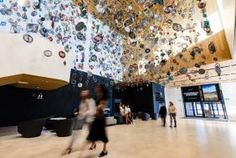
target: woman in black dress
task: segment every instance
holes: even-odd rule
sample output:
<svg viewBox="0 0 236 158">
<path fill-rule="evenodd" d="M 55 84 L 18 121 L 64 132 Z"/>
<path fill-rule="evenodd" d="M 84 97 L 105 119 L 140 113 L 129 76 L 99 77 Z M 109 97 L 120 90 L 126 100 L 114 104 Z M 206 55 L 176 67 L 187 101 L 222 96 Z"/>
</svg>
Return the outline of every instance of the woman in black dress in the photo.
<svg viewBox="0 0 236 158">
<path fill-rule="evenodd" d="M 101 153 L 100 152 L 99 157 L 102 157 L 108 154 L 106 146 L 108 142 L 108 140 L 107 133 L 105 128 L 106 124 L 106 120 L 105 119 L 103 109 L 107 106 L 108 102 L 108 91 L 105 86 L 98 86 L 97 88 L 96 86 L 97 104 L 97 108 L 95 116 L 95 119 L 91 126 L 87 139 L 87 141 L 92 142 L 92 144 L 90 148 L 90 150 L 92 150 L 96 148 L 96 141 L 102 141 L 104 145 L 103 144 L 103 149 Z"/>
</svg>

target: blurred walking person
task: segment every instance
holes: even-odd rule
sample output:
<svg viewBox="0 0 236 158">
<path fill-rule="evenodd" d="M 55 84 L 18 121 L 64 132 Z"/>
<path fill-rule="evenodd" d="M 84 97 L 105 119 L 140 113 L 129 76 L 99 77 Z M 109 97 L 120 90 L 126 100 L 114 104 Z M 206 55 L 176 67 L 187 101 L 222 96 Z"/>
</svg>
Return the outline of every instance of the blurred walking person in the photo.
<svg viewBox="0 0 236 158">
<path fill-rule="evenodd" d="M 166 104 L 162 104 L 159 111 L 159 115 L 161 118 L 163 127 L 165 127 L 166 123 L 167 109 L 165 105 Z"/>
<path fill-rule="evenodd" d="M 97 108 L 95 116 L 95 119 L 91 126 L 91 130 L 89 132 L 87 139 L 88 142 L 92 142 L 90 149 L 92 149 L 96 148 L 96 141 L 102 141 L 103 143 L 103 148 L 99 156 L 100 157 L 106 156 L 108 153 L 107 148 L 108 138 L 107 133 L 105 128 L 106 124 L 106 121 L 104 115 L 104 108 L 107 106 L 108 102 L 108 91 L 105 86 L 100 86 L 96 87 L 96 92 L 99 97 L 99 98 L 97 101 Z M 83 157 L 82 151 L 81 150 L 80 157 Z M 86 147 L 86 144 L 85 145 Z"/>
<path fill-rule="evenodd" d="M 87 123 L 89 128 L 90 128 L 92 123 L 94 119 L 94 116 L 96 112 L 96 104 L 93 98 L 92 98 L 88 89 L 85 89 L 81 91 L 80 98 L 79 112 L 76 112 L 75 115 L 77 115 L 77 121 L 79 124 L 80 122 L 83 129 L 84 124 L 86 124 Z M 73 134 L 71 140 L 68 147 L 66 149 L 63 153 L 64 156 L 64 154 L 68 154 L 72 151 L 72 147 L 73 145 L 75 140 L 76 140 L 78 133 L 78 132 L 74 133 Z"/>
</svg>

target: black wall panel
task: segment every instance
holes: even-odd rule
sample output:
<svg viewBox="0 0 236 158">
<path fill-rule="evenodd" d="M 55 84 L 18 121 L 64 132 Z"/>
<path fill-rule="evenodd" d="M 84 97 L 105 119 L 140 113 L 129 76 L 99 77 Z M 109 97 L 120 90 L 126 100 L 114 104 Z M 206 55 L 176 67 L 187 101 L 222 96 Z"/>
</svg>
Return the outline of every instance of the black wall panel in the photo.
<svg viewBox="0 0 236 158">
<path fill-rule="evenodd" d="M 112 80 L 102 77 L 94 75 L 88 79 L 87 73 L 79 71 L 71 70 L 71 81 L 75 80 L 68 85 L 55 90 L 47 91 L 42 91 L 29 89 L 17 88 L 13 86 L 4 86 L 0 87 L 0 126 L 5 126 L 16 125 L 19 121 L 28 120 L 36 118 L 46 117 L 54 115 L 55 116 L 69 116 L 73 115 L 75 109 L 78 108 L 79 102 L 80 102 L 79 97 L 81 89 L 77 86 L 80 82 L 87 86 L 93 92 L 94 92 L 94 86 L 97 84 L 105 84 L 110 91 L 109 107 L 113 112 L 112 99 Z M 43 96 L 43 99 L 36 99 L 41 92 Z M 93 93 L 93 96 L 96 100 L 94 93 Z"/>
</svg>

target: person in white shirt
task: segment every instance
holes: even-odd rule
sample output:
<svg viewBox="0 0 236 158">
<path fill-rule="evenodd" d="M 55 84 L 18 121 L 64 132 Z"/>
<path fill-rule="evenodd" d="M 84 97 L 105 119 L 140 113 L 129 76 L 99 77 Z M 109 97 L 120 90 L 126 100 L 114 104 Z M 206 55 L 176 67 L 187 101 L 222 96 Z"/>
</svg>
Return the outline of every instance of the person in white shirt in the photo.
<svg viewBox="0 0 236 158">
<path fill-rule="evenodd" d="M 177 125 L 176 116 L 177 110 L 174 104 L 172 103 L 174 102 L 169 102 L 168 113 L 169 111 L 170 119 L 170 126 L 172 129 L 172 122 L 174 119 L 174 126 L 176 129 Z"/>
<path fill-rule="evenodd" d="M 90 97 L 89 92 L 90 91 L 86 91 L 84 95 L 87 97 L 81 101 L 79 109 L 79 114 L 77 115 L 77 119 L 79 120 L 83 120 L 84 124 L 86 121 L 86 123 L 90 123 L 94 120 L 94 116 L 96 112 L 96 104 L 93 98 Z M 83 91 L 82 93 L 84 93 Z"/>
<path fill-rule="evenodd" d="M 120 114 L 123 118 L 125 116 L 125 112 L 124 105 L 122 105 L 121 102 L 119 106 Z"/>
<path fill-rule="evenodd" d="M 82 124 L 82 128 L 86 122 L 87 123 L 90 131 L 90 127 L 94 119 L 94 115 L 96 114 L 96 104 L 94 100 L 90 95 L 90 94 L 89 90 L 86 89 L 81 91 L 80 99 L 79 112 L 76 112 L 75 115 L 77 115 L 77 120 Z M 69 145 L 63 153 L 63 155 L 65 154 L 69 154 L 72 150 L 72 146 L 76 138 L 78 133 L 72 135 L 72 138 Z"/>
<path fill-rule="evenodd" d="M 128 105 L 124 107 L 125 119 L 126 124 L 130 124 L 131 122 L 131 108 L 130 110 L 129 105 Z"/>
<path fill-rule="evenodd" d="M 127 106 L 127 110 L 130 123 L 133 123 L 132 115 L 130 106 L 128 104 Z"/>
</svg>

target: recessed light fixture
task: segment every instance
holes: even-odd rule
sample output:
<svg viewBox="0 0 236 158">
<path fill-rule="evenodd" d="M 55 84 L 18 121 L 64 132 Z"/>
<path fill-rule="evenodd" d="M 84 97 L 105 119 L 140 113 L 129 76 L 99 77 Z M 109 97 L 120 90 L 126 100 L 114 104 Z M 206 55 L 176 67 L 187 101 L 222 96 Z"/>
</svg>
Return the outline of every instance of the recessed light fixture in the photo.
<svg viewBox="0 0 236 158">
<path fill-rule="evenodd" d="M 18 0 L 19 7 L 20 6 L 25 7 L 26 6 L 31 2 L 28 0 Z"/>
<path fill-rule="evenodd" d="M 20 84 L 24 84 L 25 85 L 29 84 L 29 82 L 23 81 L 19 81 L 16 83 Z"/>
</svg>

